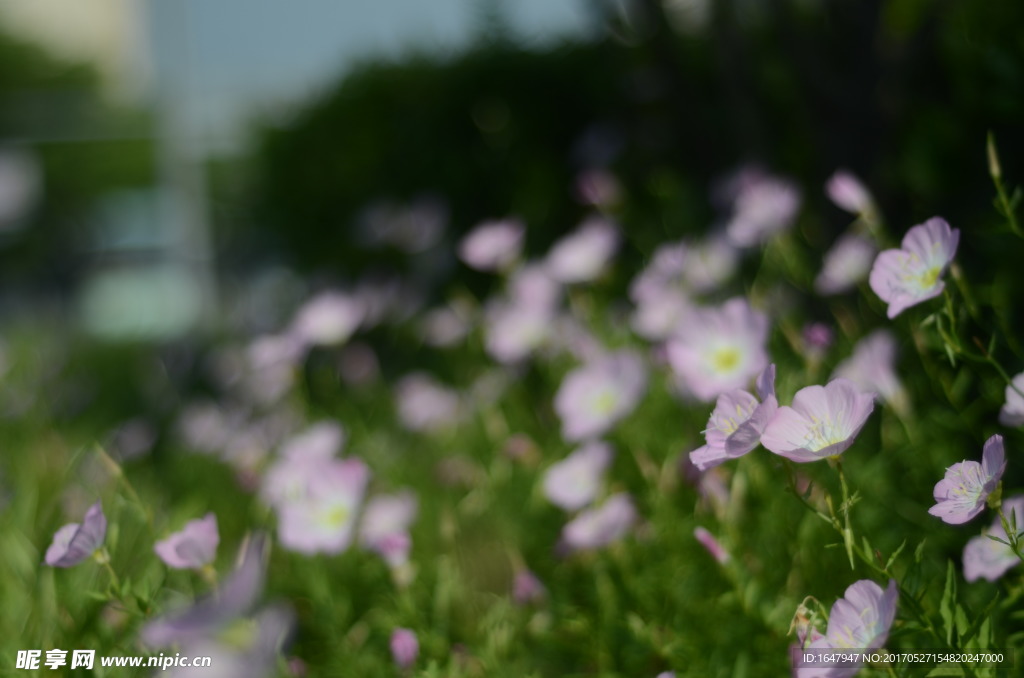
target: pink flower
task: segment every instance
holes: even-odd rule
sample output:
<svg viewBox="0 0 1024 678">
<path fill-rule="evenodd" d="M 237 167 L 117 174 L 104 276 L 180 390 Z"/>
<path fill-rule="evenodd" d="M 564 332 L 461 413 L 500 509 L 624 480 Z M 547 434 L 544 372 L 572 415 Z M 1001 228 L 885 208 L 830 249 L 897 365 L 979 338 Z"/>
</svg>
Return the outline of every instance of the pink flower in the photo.
<svg viewBox="0 0 1024 678">
<path fill-rule="evenodd" d="M 1024 392 L 1024 373 L 1016 375 L 1012 380 L 1010 385 L 1005 386 L 1005 402 L 999 413 L 999 421 L 1002 425 L 1010 427 L 1019 427 L 1024 425 L 1024 398 L 1017 390 Z"/>
<path fill-rule="evenodd" d="M 598 278 L 614 254 L 619 245 L 619 234 L 617 228 L 605 218 L 594 216 L 583 222 L 576 231 L 566 236 L 554 244 L 546 259 L 546 270 L 554 280 L 566 284 L 588 282 Z"/>
<path fill-rule="evenodd" d="M 796 393 L 792 407 L 781 406 L 766 427 L 761 437 L 761 444 L 772 452 L 797 462 L 810 462 L 841 454 L 851 446 L 873 409 L 874 400 L 871 394 L 863 393 L 851 381 L 844 379 L 836 379 L 823 386 L 805 387 Z"/>
<path fill-rule="evenodd" d="M 366 309 L 364 303 L 355 296 L 337 291 L 326 291 L 317 295 L 305 303 L 297 312 L 290 328 L 289 335 L 306 345 L 333 345 L 345 342 L 359 327 L 365 315 Z"/>
<path fill-rule="evenodd" d="M 757 387 L 762 402 L 746 391 L 737 389 L 721 394 L 705 431 L 706 445 L 690 453 L 690 459 L 699 470 L 704 471 L 725 461 L 743 456 L 755 448 L 759 443 L 763 432 L 778 408 L 774 385 L 775 379 L 775 365 L 769 365 L 759 377 Z"/>
<path fill-rule="evenodd" d="M 647 377 L 643 361 L 638 355 L 628 351 L 619 351 L 593 361 L 569 373 L 563 381 L 555 397 L 555 409 L 562 421 L 562 436 L 569 441 L 579 441 L 597 437 L 609 430 L 620 420 L 632 412 L 646 391 Z"/>
<path fill-rule="evenodd" d="M 362 516 L 360 531 L 360 542 L 363 547 L 375 552 L 385 559 L 393 568 L 406 563 L 411 543 L 408 533 L 409 527 L 418 513 L 418 502 L 414 493 L 407 489 L 395 494 L 374 496 L 367 503 Z"/>
<path fill-rule="evenodd" d="M 442 430 L 452 425 L 460 417 L 461 403 L 458 393 L 444 386 L 424 372 L 415 372 L 404 377 L 396 384 L 395 395 L 400 420 L 409 430 L 427 432 Z"/>
<path fill-rule="evenodd" d="M 543 478 L 544 495 L 554 504 L 567 511 L 575 511 L 588 505 L 597 497 L 604 474 L 613 457 L 611 446 L 603 442 L 595 441 L 588 443 L 548 469 Z"/>
<path fill-rule="evenodd" d="M 694 529 L 694 536 L 707 550 L 719 564 L 724 564 L 728 562 L 730 558 L 729 554 L 709 531 L 699 526 Z"/>
<path fill-rule="evenodd" d="M 523 360 L 551 338 L 554 315 L 553 310 L 545 306 L 538 306 L 506 301 L 499 301 L 488 306 L 485 315 L 485 348 L 488 354 L 499 363 L 510 364 Z"/>
<path fill-rule="evenodd" d="M 694 310 L 667 345 L 669 363 L 676 374 L 681 378 L 683 386 L 703 401 L 709 401 L 732 389 L 742 388 L 768 365 L 768 357 L 765 347 L 768 331 L 768 321 L 765 315 L 752 309 L 746 299 L 735 297 L 719 307 Z"/>
<path fill-rule="evenodd" d="M 523 605 L 541 600 L 546 593 L 546 589 L 534 573 L 527 569 L 521 569 L 516 572 L 513 584 L 513 600 L 518 604 Z"/>
<path fill-rule="evenodd" d="M 1011 568 L 1019 564 L 1020 560 L 1007 543 L 1008 535 L 1003 527 L 1001 519 L 997 516 L 988 530 L 980 536 L 972 538 L 965 546 L 963 556 L 964 577 L 969 582 L 982 578 L 991 581 L 996 581 Z M 1008 520 L 1015 518 L 1018 529 L 1024 525 L 1024 495 L 1019 495 L 1002 501 L 1002 509 Z M 993 537 L 1002 541 L 997 541 Z"/>
<path fill-rule="evenodd" d="M 833 373 L 833 377 L 840 377 L 850 380 L 861 390 L 874 393 L 883 400 L 890 403 L 899 404 L 905 400 L 903 388 L 895 372 L 896 342 L 892 333 L 884 329 L 880 329 L 860 340 L 854 348 L 852 356 L 839 363 Z"/>
<path fill-rule="evenodd" d="M 306 480 L 305 492 L 302 496 L 284 501 L 278 508 L 278 531 L 281 544 L 288 549 L 307 554 L 322 553 L 335 554 L 346 550 L 351 543 L 355 532 L 356 518 L 369 478 L 369 470 L 360 459 L 332 460 L 327 464 L 321 465 L 316 474 Z"/>
<path fill-rule="evenodd" d="M 962 524 L 974 518 L 984 509 L 988 496 L 996 490 L 1006 466 L 1003 439 L 1001 435 L 993 435 L 984 445 L 982 463 L 967 461 L 954 464 L 947 469 L 945 477 L 936 484 L 934 490 L 934 497 L 937 503 L 928 510 L 930 514 L 939 517 L 948 524 Z"/>
<path fill-rule="evenodd" d="M 607 545 L 624 537 L 637 521 L 636 510 L 628 494 L 620 493 L 611 496 L 601 505 L 583 512 L 563 527 L 562 540 L 568 548 L 574 551 L 596 549 Z"/>
<path fill-rule="evenodd" d="M 734 199 L 732 216 L 726 227 L 726 231 L 731 242 L 738 247 L 750 247 L 764 242 L 774 235 L 790 227 L 794 221 L 802 201 L 799 189 L 788 180 L 751 170 L 745 174 L 737 184 L 737 192 Z"/>
<path fill-rule="evenodd" d="M 824 256 L 823 267 L 814 283 L 815 290 L 821 295 L 834 295 L 848 291 L 867 278 L 877 253 L 877 248 L 871 240 L 859 235 L 847 234 L 840 237 Z"/>
<path fill-rule="evenodd" d="M 885 643 L 895 616 L 899 593 L 896 581 L 891 579 L 885 591 L 877 584 L 869 580 L 860 580 L 847 588 L 843 597 L 834 604 L 830 612 L 826 634 L 815 639 L 808 645 L 808 649 L 835 650 L 857 649 L 863 652 L 870 652 L 881 648 Z M 861 668 L 860 664 L 853 666 L 807 667 L 799 660 L 795 665 L 797 678 L 852 678 Z M 796 658 L 802 659 L 801 653 L 794 653 Z"/>
<path fill-rule="evenodd" d="M 182 530 L 156 543 L 154 547 L 155 552 L 168 567 L 179 569 L 198 569 L 213 561 L 219 541 L 219 536 L 216 516 L 209 512 L 204 518 L 187 522 Z"/>
<path fill-rule="evenodd" d="M 922 224 L 912 227 L 903 239 L 900 249 L 885 250 L 878 255 L 871 271 L 869 281 L 871 287 L 880 298 L 889 304 L 887 316 L 891 319 L 907 308 L 942 294 L 944 287 L 942 278 L 954 257 L 958 244 L 960 234 L 958 229 L 951 229 L 945 220 L 935 217 Z"/>
<path fill-rule="evenodd" d="M 521 253 L 525 231 L 524 223 L 516 219 L 483 221 L 461 240 L 458 250 L 460 259 L 472 268 L 482 271 L 496 271 L 505 269 L 515 261 Z"/>
<path fill-rule="evenodd" d="M 102 544 L 106 535 L 107 522 L 101 505 L 98 501 L 89 507 L 81 524 L 73 523 L 65 525 L 57 530 L 45 555 L 45 563 L 53 567 L 67 568 L 78 564 L 93 554 Z"/>
<path fill-rule="evenodd" d="M 864 185 L 850 172 L 840 169 L 833 174 L 826 184 L 826 191 L 832 202 L 842 209 L 853 214 L 869 217 L 876 212 L 873 198 Z"/>
<path fill-rule="evenodd" d="M 396 628 L 392 633 L 389 644 L 394 662 L 399 667 L 403 669 L 408 669 L 414 664 L 418 656 L 419 650 L 419 645 L 417 637 L 414 631 L 406 628 Z"/>
<path fill-rule="evenodd" d="M 312 425 L 303 432 L 290 438 L 283 444 L 280 452 L 281 456 L 291 459 L 327 459 L 331 458 L 340 451 L 345 441 L 345 430 L 335 421 L 323 421 Z"/>
</svg>

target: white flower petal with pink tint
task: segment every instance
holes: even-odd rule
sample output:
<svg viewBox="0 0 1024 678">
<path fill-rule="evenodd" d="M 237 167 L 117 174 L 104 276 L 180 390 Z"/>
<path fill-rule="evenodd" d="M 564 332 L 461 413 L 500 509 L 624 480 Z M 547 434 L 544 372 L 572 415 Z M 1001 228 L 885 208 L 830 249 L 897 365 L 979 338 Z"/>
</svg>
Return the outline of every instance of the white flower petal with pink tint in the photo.
<svg viewBox="0 0 1024 678">
<path fill-rule="evenodd" d="M 968 541 L 963 552 L 964 577 L 969 582 L 982 578 L 993 582 L 997 580 L 1010 569 L 1021 562 L 1007 542 L 1008 536 L 1000 519 L 997 515 L 989 529 L 983 534 Z M 1015 520 L 1019 531 L 1024 524 L 1024 496 L 1019 495 L 1003 500 L 1002 509 L 1008 520 Z"/>
<path fill-rule="evenodd" d="M 742 388 L 768 365 L 768 357 L 765 346 L 768 332 L 768 320 L 764 314 L 752 309 L 745 299 L 737 297 L 716 308 L 697 309 L 688 315 L 686 321 L 667 345 L 669 363 L 686 388 L 701 400 L 709 401 L 732 389 Z"/>
<path fill-rule="evenodd" d="M 365 305 L 357 297 L 337 291 L 327 291 L 319 294 L 308 301 L 300 308 L 292 322 L 289 334 L 300 339 L 304 344 L 325 345 L 343 344 L 358 328 L 365 315 Z"/>
<path fill-rule="evenodd" d="M 546 259 L 546 269 L 554 280 L 567 284 L 592 281 L 600 276 L 618 248 L 619 240 L 618 229 L 609 221 L 602 217 L 590 217 L 575 231 L 555 243 Z"/>
<path fill-rule="evenodd" d="M 516 219 L 483 221 L 461 240 L 458 248 L 459 258 L 469 266 L 480 271 L 495 271 L 504 269 L 513 263 L 521 254 L 525 231 L 524 223 Z"/>
<path fill-rule="evenodd" d="M 723 462 L 745 455 L 756 447 L 767 424 L 774 416 L 778 406 L 774 388 L 775 366 L 770 364 L 757 379 L 757 388 L 762 402 L 746 391 L 736 389 L 720 395 L 704 433 L 706 445 L 690 453 L 690 461 L 702 472 Z"/>
<path fill-rule="evenodd" d="M 488 306 L 485 316 L 485 349 L 489 356 L 504 365 L 518 362 L 529 356 L 551 338 L 553 330 L 554 312 L 547 307 L 515 303 L 499 302 Z"/>
<path fill-rule="evenodd" d="M 836 379 L 823 386 L 812 386 L 801 389 L 794 398 L 792 407 L 780 406 L 775 415 L 767 425 L 761 437 L 761 444 L 770 451 L 797 462 L 811 462 L 840 454 L 851 446 L 873 409 L 874 401 L 872 394 L 862 392 L 851 382 L 845 379 Z"/>
<path fill-rule="evenodd" d="M 49 566 L 66 568 L 74 566 L 89 557 L 104 543 L 107 527 L 107 521 L 100 502 L 98 501 L 89 507 L 81 524 L 77 523 L 66 524 L 57 530 L 45 554 L 44 562 Z"/>
<path fill-rule="evenodd" d="M 1006 386 L 1004 394 L 1005 402 L 999 413 L 999 421 L 1003 426 L 1016 427 L 1024 426 L 1024 398 L 1021 394 L 1024 390 L 1024 373 L 1020 373 L 1011 380 L 1011 384 Z"/>
<path fill-rule="evenodd" d="M 874 201 L 870 193 L 862 183 L 850 172 L 840 169 L 835 172 L 826 183 L 826 191 L 829 197 L 839 208 L 856 215 L 873 215 L 875 211 Z"/>
<path fill-rule="evenodd" d="M 881 252 L 876 259 L 870 274 L 869 282 L 872 289 L 881 299 L 889 304 L 887 314 L 890 320 L 907 308 L 940 295 L 945 287 L 942 279 L 956 252 L 959 239 L 959 229 L 951 229 L 945 220 L 935 217 L 922 224 L 912 227 L 903 239 L 900 249 L 892 249 Z"/>
<path fill-rule="evenodd" d="M 935 485 L 933 494 L 937 504 L 929 509 L 930 514 L 940 518 L 948 524 L 962 524 L 976 517 L 985 507 L 988 496 L 996 490 L 1006 466 L 1005 454 L 1002 436 L 994 435 L 984 445 L 982 462 L 966 461 L 954 464 L 947 469 L 944 478 Z"/>
<path fill-rule="evenodd" d="M 349 459 L 342 461 L 337 461 L 321 469 L 321 473 L 310 479 L 306 496 L 285 502 L 278 509 L 278 534 L 282 546 L 291 550 L 307 554 L 322 552 L 332 554 L 344 551 L 351 543 L 355 534 L 356 518 L 369 478 L 369 470 L 360 459 Z"/>
<path fill-rule="evenodd" d="M 460 416 L 461 402 L 457 392 L 442 385 L 425 373 L 417 372 L 404 377 L 395 385 L 395 396 L 397 403 L 399 417 L 404 426 L 413 431 L 436 431 L 451 427 Z"/>
<path fill-rule="evenodd" d="M 694 536 L 708 551 L 719 564 L 726 564 L 730 559 L 728 552 L 724 549 L 718 541 L 709 531 L 699 526 L 694 529 Z"/>
<path fill-rule="evenodd" d="M 178 532 L 171 534 L 167 538 L 155 543 L 154 550 L 163 562 L 169 567 L 179 569 L 198 569 L 213 561 L 219 541 L 219 535 L 216 517 L 213 513 L 208 513 L 204 518 L 190 521 Z"/>
<path fill-rule="evenodd" d="M 794 221 L 801 204 L 801 195 L 799 189 L 789 181 L 765 174 L 751 174 L 748 181 L 741 183 L 733 204 L 733 214 L 726 228 L 729 239 L 736 247 L 750 247 L 764 242 L 774 235 L 790 227 Z"/>
<path fill-rule="evenodd" d="M 607 545 L 624 537 L 637 521 L 637 513 L 630 496 L 624 493 L 619 493 L 611 496 L 601 505 L 581 513 L 564 527 L 562 533 L 562 540 L 568 548 L 574 551 L 596 549 Z"/>
<path fill-rule="evenodd" d="M 395 494 L 374 496 L 367 503 L 363 512 L 360 528 L 360 545 L 381 555 L 391 566 L 401 565 L 407 557 L 411 542 L 408 536 L 408 530 L 418 511 L 418 502 L 414 493 L 408 489 Z"/>
<path fill-rule="evenodd" d="M 872 333 L 857 343 L 851 357 L 839 363 L 833 373 L 833 378 L 844 378 L 850 380 L 861 390 L 874 393 L 887 402 L 902 402 L 904 395 L 903 388 L 895 372 L 896 341 L 892 333 L 883 328 Z"/>
<path fill-rule="evenodd" d="M 620 420 L 632 412 L 646 391 L 647 381 L 646 369 L 641 357 L 629 351 L 619 351 L 593 361 L 569 373 L 563 381 L 555 397 L 555 409 L 562 421 L 562 436 L 569 441 L 578 441 L 597 437 L 608 431 Z"/>
<path fill-rule="evenodd" d="M 345 441 L 345 432 L 341 425 L 333 421 L 322 421 L 311 425 L 304 431 L 291 437 L 283 443 L 280 452 L 281 456 L 290 459 L 329 459 L 341 451 Z"/>
<path fill-rule="evenodd" d="M 596 497 L 600 489 L 605 472 L 612 459 L 612 449 L 606 442 L 594 441 L 576 450 L 563 460 L 551 466 L 543 476 L 543 488 L 545 496 L 554 504 L 567 511 L 574 511 L 589 505 Z"/>
<path fill-rule="evenodd" d="M 821 295 L 833 295 L 845 292 L 853 288 L 868 277 L 877 253 L 877 248 L 871 240 L 863 236 L 852 234 L 845 234 L 839 238 L 824 256 L 823 267 L 814 283 L 815 290 Z"/>
</svg>

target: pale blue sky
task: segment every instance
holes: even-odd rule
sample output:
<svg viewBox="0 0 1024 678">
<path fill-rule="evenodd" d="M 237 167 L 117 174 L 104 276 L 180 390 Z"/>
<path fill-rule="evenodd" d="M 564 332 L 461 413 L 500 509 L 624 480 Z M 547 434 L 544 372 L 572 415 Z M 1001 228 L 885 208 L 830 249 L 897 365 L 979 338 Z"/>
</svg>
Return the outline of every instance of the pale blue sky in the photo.
<svg viewBox="0 0 1024 678">
<path fill-rule="evenodd" d="M 478 31 L 484 2 L 475 0 L 157 0 L 150 0 L 148 22 L 156 54 L 154 60 L 159 80 L 165 84 L 173 77 L 188 126 L 215 148 L 229 146 L 239 120 L 264 110 L 273 110 L 305 100 L 346 70 L 353 60 L 372 55 L 398 56 L 409 51 L 453 51 L 465 45 Z M 586 0 L 505 0 L 502 10 L 515 37 L 530 44 L 587 31 Z"/>
</svg>

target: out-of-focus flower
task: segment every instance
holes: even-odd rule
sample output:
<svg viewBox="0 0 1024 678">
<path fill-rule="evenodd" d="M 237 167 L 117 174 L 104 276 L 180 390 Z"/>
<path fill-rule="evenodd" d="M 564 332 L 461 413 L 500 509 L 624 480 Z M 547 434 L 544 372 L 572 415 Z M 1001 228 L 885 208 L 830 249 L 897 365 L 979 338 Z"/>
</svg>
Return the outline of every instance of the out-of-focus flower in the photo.
<svg viewBox="0 0 1024 678">
<path fill-rule="evenodd" d="M 845 211 L 873 220 L 877 211 L 872 196 L 865 186 L 849 171 L 841 169 L 835 172 L 826 183 L 826 192 L 834 204 Z"/>
<path fill-rule="evenodd" d="M 851 381 L 844 379 L 836 379 L 823 386 L 807 386 L 796 393 L 791 407 L 780 406 L 761 436 L 761 444 L 772 452 L 797 462 L 810 462 L 841 454 L 851 446 L 873 409 L 874 401 L 872 394 L 861 392 Z"/>
<path fill-rule="evenodd" d="M 736 191 L 733 201 L 732 215 L 726 227 L 727 236 L 736 247 L 749 247 L 763 243 L 771 237 L 791 226 L 801 206 L 801 195 L 799 190 L 791 181 L 757 171 L 750 171 L 734 184 Z"/>
<path fill-rule="evenodd" d="M 516 269 L 510 277 L 508 285 L 508 292 L 510 300 L 515 304 L 537 310 L 545 309 L 550 311 L 558 304 L 563 290 L 561 283 L 552 276 L 546 264 L 531 262 Z"/>
<path fill-rule="evenodd" d="M 253 534 L 241 548 L 239 565 L 235 571 L 224 580 L 217 595 L 202 599 L 186 608 L 149 621 L 142 629 L 140 636 L 144 643 L 153 647 L 163 647 L 175 644 L 185 645 L 204 640 L 233 620 L 243 615 L 252 609 L 263 590 L 268 552 L 268 540 L 264 534 Z"/>
<path fill-rule="evenodd" d="M 522 360 L 539 348 L 551 337 L 554 315 L 550 309 L 517 303 L 497 302 L 488 306 L 486 313 L 485 336 L 485 346 L 487 353 L 499 363 L 508 364 Z"/>
<path fill-rule="evenodd" d="M 341 350 L 338 359 L 338 373 L 342 381 L 352 386 L 363 386 L 375 382 L 380 374 L 380 368 L 377 356 L 372 347 L 367 343 L 359 341 L 353 341 L 345 345 Z"/>
<path fill-rule="evenodd" d="M 291 550 L 307 554 L 322 553 L 335 554 L 346 550 L 352 542 L 355 532 L 357 512 L 362 501 L 369 478 L 369 469 L 361 460 L 353 458 L 344 460 L 332 460 L 328 463 L 319 465 L 316 474 L 306 479 L 307 484 L 303 496 L 283 502 L 278 508 L 278 533 L 281 544 Z"/>
<path fill-rule="evenodd" d="M 871 270 L 869 281 L 871 288 L 881 299 L 889 304 L 887 314 L 890 320 L 907 308 L 940 295 L 945 287 L 942 278 L 956 253 L 960 233 L 958 229 L 951 229 L 946 221 L 938 217 L 933 217 L 924 223 L 913 227 L 906 234 L 899 249 L 885 250 L 878 255 Z"/>
<path fill-rule="evenodd" d="M 834 338 L 834 332 L 831 327 L 823 323 L 816 322 L 805 325 L 802 331 L 802 338 L 806 350 L 820 357 L 832 345 Z"/>
<path fill-rule="evenodd" d="M 988 496 L 996 490 L 1006 466 L 1003 438 L 999 435 L 992 435 L 983 446 L 983 462 L 965 461 L 954 464 L 946 470 L 945 477 L 936 484 L 933 493 L 937 504 L 929 509 L 930 514 L 940 518 L 948 524 L 962 524 L 974 518 L 984 509 Z"/>
<path fill-rule="evenodd" d="M 667 345 L 668 359 L 675 373 L 681 378 L 683 386 L 704 402 L 733 389 L 742 388 L 768 365 L 768 355 L 765 347 L 768 331 L 768 321 L 765 315 L 752 309 L 745 299 L 736 297 L 719 307 L 699 309 L 692 312 Z"/>
<path fill-rule="evenodd" d="M 895 616 L 899 593 L 896 581 L 891 579 L 885 591 L 872 580 L 860 580 L 847 588 L 843 597 L 834 604 L 830 612 L 826 634 L 814 640 L 808 645 L 808 649 L 833 650 L 857 649 L 862 652 L 871 652 L 880 648 L 885 644 Z M 852 678 L 860 669 L 860 665 L 854 666 L 805 667 L 799 660 L 795 666 L 797 678 Z M 800 659 L 800 654 L 796 652 L 795 657 Z"/>
<path fill-rule="evenodd" d="M 469 332 L 472 326 L 469 310 L 453 304 L 433 309 L 425 314 L 420 324 L 421 333 L 425 342 L 429 345 L 437 347 L 449 347 L 454 346 L 463 340 Z"/>
<path fill-rule="evenodd" d="M 873 242 L 867 238 L 856 234 L 845 234 L 839 238 L 824 256 L 823 268 L 814 282 L 815 290 L 821 295 L 834 295 L 848 291 L 867 278 L 874 262 L 877 250 Z"/>
<path fill-rule="evenodd" d="M 101 504 L 97 501 L 87 510 L 82 523 L 71 523 L 63 526 L 57 530 L 45 555 L 45 563 L 53 567 L 67 568 L 76 565 L 92 555 L 103 543 L 106 533 L 107 523 Z"/>
<path fill-rule="evenodd" d="M 569 441 L 578 441 L 597 437 L 608 431 L 620 420 L 632 412 L 645 392 L 647 384 L 646 368 L 641 358 L 631 351 L 620 351 L 604 356 L 570 372 L 563 381 L 555 397 L 555 409 L 562 421 L 562 436 Z"/>
<path fill-rule="evenodd" d="M 575 231 L 555 243 L 546 259 L 546 269 L 553 279 L 565 284 L 588 282 L 599 277 L 614 254 L 619 244 L 619 234 L 617 228 L 609 221 L 602 217 L 590 217 Z"/>
<path fill-rule="evenodd" d="M 189 521 L 181 531 L 172 534 L 165 539 L 157 542 L 154 547 L 155 552 L 168 567 L 179 569 L 198 569 L 213 561 L 219 541 L 219 534 L 216 516 L 211 512 L 201 519 Z"/>
<path fill-rule="evenodd" d="M 624 493 L 618 493 L 607 498 L 603 504 L 582 512 L 563 527 L 562 541 L 572 551 L 596 549 L 607 545 L 624 537 L 637 521 L 637 513 L 630 496 Z"/>
<path fill-rule="evenodd" d="M 525 231 L 525 225 L 518 219 L 484 221 L 479 224 L 460 241 L 458 249 L 460 259 L 472 268 L 482 271 L 496 271 L 505 269 L 517 260 L 522 250 Z"/>
<path fill-rule="evenodd" d="M 389 643 L 393 659 L 396 665 L 403 669 L 408 669 L 414 664 L 418 656 L 419 650 L 419 645 L 417 637 L 414 631 L 406 628 L 396 628 L 392 633 Z"/>
<path fill-rule="evenodd" d="M 775 391 L 775 365 L 769 365 L 757 379 L 757 389 L 762 402 L 746 391 L 736 389 L 720 395 L 705 431 L 706 445 L 690 453 L 690 459 L 699 470 L 704 471 L 725 461 L 745 455 L 757 446 L 768 423 L 774 416 L 778 407 Z"/>
<path fill-rule="evenodd" d="M 603 169 L 592 169 L 581 172 L 576 178 L 575 189 L 577 198 L 582 204 L 594 206 L 600 208 L 608 208 L 617 204 L 621 198 L 622 190 L 620 183 L 613 174 Z"/>
<path fill-rule="evenodd" d="M 729 554 L 709 531 L 699 525 L 694 530 L 694 536 L 707 550 L 719 564 L 724 564 L 728 562 L 730 558 Z"/>
<path fill-rule="evenodd" d="M 524 605 L 541 600 L 546 595 L 546 590 L 541 582 L 533 572 L 527 569 L 520 569 L 515 574 L 513 584 L 513 601 L 520 605 Z"/>
<path fill-rule="evenodd" d="M 239 620 L 215 636 L 191 640 L 179 647 L 183 656 L 208 657 L 212 660 L 210 666 L 201 666 L 199 662 L 188 666 L 171 666 L 168 672 L 163 671 L 153 674 L 170 678 L 202 678 L 210 676 L 210 667 L 216 667 L 217 678 L 266 678 L 278 675 L 275 671 L 277 659 L 288 640 L 295 623 L 295 614 L 289 606 L 279 604 L 269 606 L 259 612 L 251 619 Z M 165 660 L 172 659 L 168 655 Z"/>
<path fill-rule="evenodd" d="M 460 398 L 456 392 L 442 385 L 424 372 L 415 372 L 405 376 L 396 384 L 395 391 L 399 417 L 403 424 L 412 431 L 437 431 L 451 426 L 459 417 L 461 406 Z"/>
<path fill-rule="evenodd" d="M 321 421 L 310 426 L 303 432 L 293 436 L 284 442 L 280 451 L 281 456 L 290 459 L 329 459 L 341 451 L 345 441 L 345 432 L 341 425 L 333 421 Z"/>
<path fill-rule="evenodd" d="M 686 258 L 686 265 L 683 271 L 683 281 L 697 292 L 707 292 L 717 289 L 724 283 L 731 279 L 737 268 L 739 261 L 739 253 L 726 237 L 719 234 L 711 236 L 702 241 L 690 244 Z"/>
<path fill-rule="evenodd" d="M 639 302 L 632 318 L 631 324 L 636 333 L 646 339 L 654 341 L 663 340 L 671 336 L 685 320 L 687 316 L 693 309 L 693 305 L 681 289 L 664 288 L 657 293 L 652 293 Z"/>
<path fill-rule="evenodd" d="M 306 345 L 336 345 L 347 341 L 358 328 L 364 317 L 366 309 L 361 299 L 352 295 L 338 291 L 326 291 L 317 295 L 305 303 L 297 312 L 292 322 L 289 334 Z"/>
<path fill-rule="evenodd" d="M 574 511 L 582 508 L 593 502 L 599 492 L 603 476 L 613 457 L 611 446 L 601 441 L 593 441 L 576 450 L 566 458 L 550 467 L 544 475 L 543 486 L 545 496 L 554 504 L 567 511 Z"/>
<path fill-rule="evenodd" d="M 1002 524 L 1001 519 L 997 516 L 988 530 L 980 536 L 972 538 L 965 546 L 963 556 L 964 577 L 969 583 L 981 578 L 991 581 L 996 581 L 1011 568 L 1019 564 L 1019 559 L 1008 544 L 1008 536 Z M 1002 509 L 1008 520 L 1015 519 L 1019 530 L 1024 524 L 1024 495 L 1019 495 L 1002 501 Z"/>
<path fill-rule="evenodd" d="M 408 489 L 395 494 L 374 496 L 367 503 L 363 512 L 360 527 L 360 542 L 362 546 L 379 554 L 392 567 L 397 567 L 407 562 L 411 541 L 408 532 L 410 525 L 417 515 L 418 503 L 415 494 Z"/>
<path fill-rule="evenodd" d="M 610 496 L 599 506 L 585 510 L 562 527 L 562 541 L 571 551 L 581 551 L 600 548 L 617 541 L 626 536 L 637 520 L 637 512 L 629 495 L 622 493 Z"/>
<path fill-rule="evenodd" d="M 833 377 L 848 379 L 862 390 L 874 393 L 883 400 L 898 407 L 905 401 L 904 390 L 895 372 L 896 342 L 891 332 L 880 328 L 858 342 L 849 358 L 839 363 L 833 373 Z"/>
<path fill-rule="evenodd" d="M 1003 426 L 1016 427 L 1024 426 L 1024 396 L 1019 392 L 1024 392 L 1024 371 L 1014 377 L 1011 381 L 1011 384 L 1006 386 L 1005 391 L 1005 402 L 999 413 L 999 421 Z"/>
</svg>

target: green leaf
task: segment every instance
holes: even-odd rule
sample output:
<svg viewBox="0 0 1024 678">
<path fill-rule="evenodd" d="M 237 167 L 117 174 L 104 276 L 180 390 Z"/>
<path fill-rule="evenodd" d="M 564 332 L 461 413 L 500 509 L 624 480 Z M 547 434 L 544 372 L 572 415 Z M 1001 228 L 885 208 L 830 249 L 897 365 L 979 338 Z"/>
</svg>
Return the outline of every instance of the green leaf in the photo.
<svg viewBox="0 0 1024 678">
<path fill-rule="evenodd" d="M 905 538 L 900 546 L 893 552 L 887 561 L 885 565 L 885 569 L 888 570 L 894 564 L 896 560 L 903 550 L 907 542 Z"/>
<path fill-rule="evenodd" d="M 935 668 L 926 674 L 926 678 L 937 677 L 960 676 L 960 677 L 965 676 L 963 669 L 959 664 L 944 664 Z"/>
<path fill-rule="evenodd" d="M 947 573 L 944 591 L 939 610 L 946 632 L 946 640 L 947 646 L 953 647 L 954 617 L 954 610 L 956 606 L 956 572 L 952 560 L 947 560 Z"/>
</svg>

